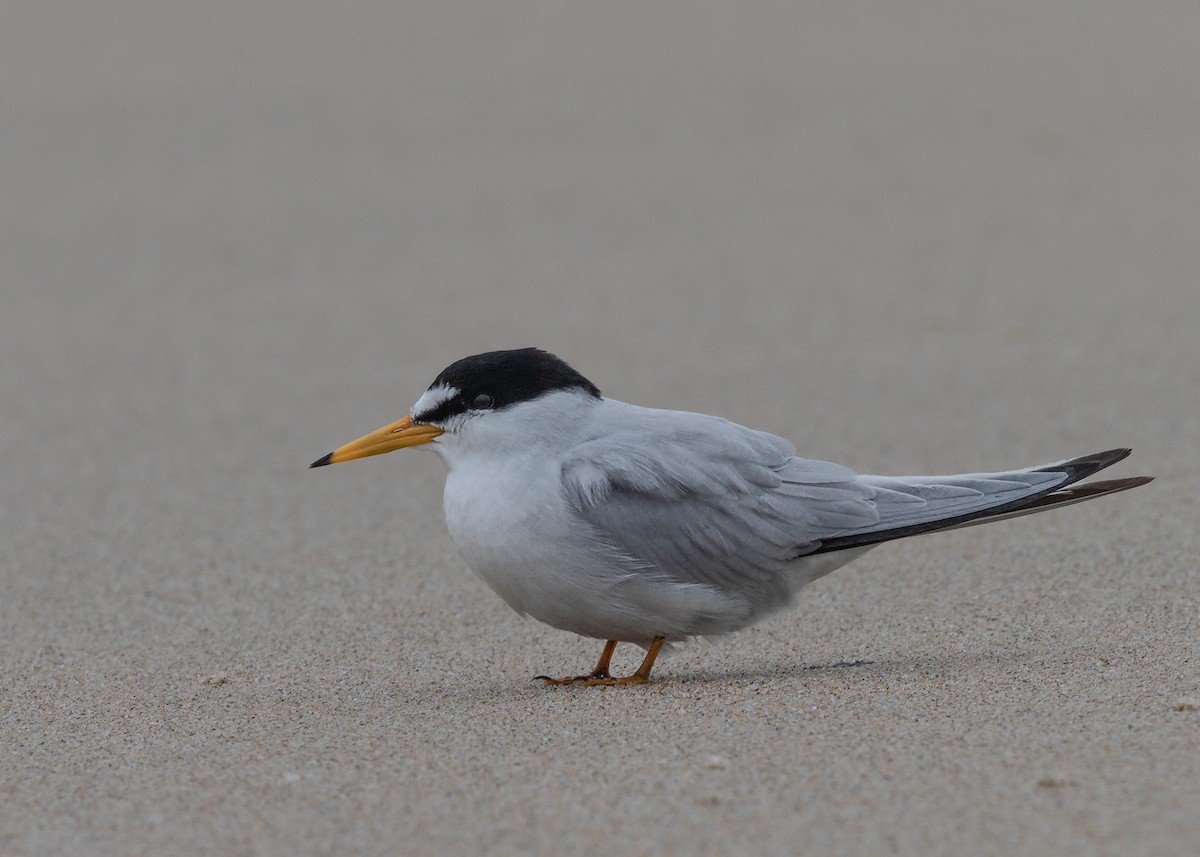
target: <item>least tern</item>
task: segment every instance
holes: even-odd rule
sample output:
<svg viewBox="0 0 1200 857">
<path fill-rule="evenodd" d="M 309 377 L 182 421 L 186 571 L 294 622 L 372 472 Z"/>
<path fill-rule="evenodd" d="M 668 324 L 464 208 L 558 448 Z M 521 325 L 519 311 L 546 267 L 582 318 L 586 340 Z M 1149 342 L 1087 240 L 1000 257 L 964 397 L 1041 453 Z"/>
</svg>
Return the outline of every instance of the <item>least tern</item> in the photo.
<svg viewBox="0 0 1200 857">
<path fill-rule="evenodd" d="M 443 511 L 450 535 L 469 566 L 514 610 L 559 629 L 607 641 L 593 672 L 564 678 L 537 677 L 549 684 L 645 684 L 663 644 L 740 630 L 791 604 L 799 589 L 889 540 L 1014 517 L 1087 500 L 1146 484 L 1149 476 L 1073 484 L 1127 457 L 1129 449 L 1118 449 L 1035 467 L 991 473 L 895 477 L 862 475 L 835 463 L 799 458 L 789 441 L 714 416 L 642 407 L 604 397 L 593 383 L 548 351 L 530 348 L 485 353 L 458 360 L 443 371 L 402 419 L 339 448 L 310 465 L 316 467 L 415 446 L 435 449 L 447 466 Z M 634 674 L 616 679 L 608 671 L 618 641 L 645 647 L 645 659 Z"/>
</svg>

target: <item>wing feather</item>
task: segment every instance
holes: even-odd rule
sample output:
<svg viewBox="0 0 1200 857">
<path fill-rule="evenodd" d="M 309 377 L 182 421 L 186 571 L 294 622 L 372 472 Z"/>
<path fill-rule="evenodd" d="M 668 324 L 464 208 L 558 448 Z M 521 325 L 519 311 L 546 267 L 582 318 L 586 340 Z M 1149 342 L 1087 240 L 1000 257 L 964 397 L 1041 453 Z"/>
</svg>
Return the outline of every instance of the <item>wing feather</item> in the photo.
<svg viewBox="0 0 1200 857">
<path fill-rule="evenodd" d="M 837 464 L 795 458 L 793 447 L 783 439 L 705 415 L 665 412 L 625 406 L 616 431 L 579 442 L 563 465 L 562 484 L 567 501 L 603 540 L 679 582 L 712 586 L 728 596 L 746 600 L 755 613 L 785 604 L 802 582 L 787 572 L 789 564 L 825 535 L 878 523 L 878 513 L 871 499 L 876 490 L 857 481 L 856 473 Z"/>
<path fill-rule="evenodd" d="M 1014 508 L 1119 460 L 1121 451 L 1029 469 L 995 473 L 907 477 L 863 476 L 834 463 L 796 458 L 788 441 L 707 415 L 647 409 L 607 400 L 605 405 L 622 410 L 600 424 L 616 430 L 580 439 L 562 466 L 564 498 L 604 545 L 611 545 L 639 567 L 681 583 L 713 587 L 733 602 L 746 602 L 751 617 L 785 605 L 800 586 L 836 567 L 837 563 L 796 562 L 813 554 L 843 550 L 847 559 L 888 538 L 952 526 L 988 513 Z"/>
<path fill-rule="evenodd" d="M 875 502 L 880 511 L 880 522 L 874 526 L 854 527 L 833 535 L 848 535 L 924 524 L 974 513 L 1050 490 L 1064 482 L 1067 477 L 1063 472 L 1014 471 L 994 474 L 966 474 L 951 476 L 899 477 L 861 476 L 859 481 L 876 489 Z"/>
</svg>

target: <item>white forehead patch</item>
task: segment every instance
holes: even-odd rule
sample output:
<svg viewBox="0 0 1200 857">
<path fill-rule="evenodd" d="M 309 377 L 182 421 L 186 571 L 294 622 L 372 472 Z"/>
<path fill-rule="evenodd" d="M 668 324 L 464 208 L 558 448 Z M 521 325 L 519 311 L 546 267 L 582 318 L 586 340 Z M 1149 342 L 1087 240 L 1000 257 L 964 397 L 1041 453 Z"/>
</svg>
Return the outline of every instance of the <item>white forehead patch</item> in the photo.
<svg viewBox="0 0 1200 857">
<path fill-rule="evenodd" d="M 426 391 L 414 405 L 411 412 L 415 418 L 422 414 L 429 412 L 459 395 L 460 390 L 455 387 L 439 384 Z"/>
</svg>

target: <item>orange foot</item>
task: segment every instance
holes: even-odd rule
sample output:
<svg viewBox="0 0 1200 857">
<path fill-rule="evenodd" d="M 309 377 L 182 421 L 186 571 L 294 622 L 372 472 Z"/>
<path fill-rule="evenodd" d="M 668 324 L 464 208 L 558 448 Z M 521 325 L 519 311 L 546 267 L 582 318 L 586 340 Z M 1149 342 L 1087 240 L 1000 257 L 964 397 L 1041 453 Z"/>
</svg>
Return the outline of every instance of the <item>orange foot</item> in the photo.
<svg viewBox="0 0 1200 857">
<path fill-rule="evenodd" d="M 614 678 L 610 676 L 590 678 L 585 679 L 583 683 L 586 686 L 604 686 L 649 684 L 649 675 L 643 675 L 639 672 L 631 675 L 619 678 Z"/>
<path fill-rule="evenodd" d="M 587 675 L 560 678 L 556 679 L 545 675 L 537 676 L 533 680 L 543 680 L 549 686 L 568 685 L 578 683 L 586 684 L 594 680 L 611 679 L 609 668 L 611 658 L 617 644 L 616 640 L 608 640 L 594 671 Z"/>
<path fill-rule="evenodd" d="M 552 678 L 545 675 L 535 676 L 533 680 L 541 680 L 548 686 L 557 686 L 574 684 L 579 683 L 587 685 L 597 682 L 612 681 L 612 677 L 607 673 L 594 672 L 587 675 Z"/>
<path fill-rule="evenodd" d="M 543 680 L 547 686 L 569 685 L 578 683 L 587 686 L 605 686 L 647 684 L 652 667 L 665 641 L 665 637 L 655 637 L 641 665 L 635 673 L 627 677 L 613 678 L 609 672 L 609 664 L 617 642 L 613 640 L 607 641 L 605 648 L 595 669 L 590 675 L 567 677 L 555 679 L 548 676 L 537 676 L 534 680 Z"/>
</svg>

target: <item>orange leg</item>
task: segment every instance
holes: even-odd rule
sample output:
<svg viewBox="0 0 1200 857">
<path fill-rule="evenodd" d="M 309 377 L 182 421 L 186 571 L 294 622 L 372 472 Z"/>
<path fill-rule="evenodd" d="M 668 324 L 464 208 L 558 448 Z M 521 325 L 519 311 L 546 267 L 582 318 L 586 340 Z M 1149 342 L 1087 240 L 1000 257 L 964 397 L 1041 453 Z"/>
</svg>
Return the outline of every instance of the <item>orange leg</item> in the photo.
<svg viewBox="0 0 1200 857">
<path fill-rule="evenodd" d="M 610 662 L 617 644 L 617 640 L 608 640 L 597 664 L 594 670 L 588 675 L 569 677 L 554 679 L 544 675 L 535 677 L 535 680 L 541 679 L 548 685 L 563 685 L 577 683 L 589 683 L 595 680 L 612 679 L 609 670 Z"/>
<path fill-rule="evenodd" d="M 653 640 L 641 665 L 634 674 L 620 678 L 613 678 L 609 676 L 589 678 L 584 680 L 585 686 L 598 686 L 640 684 L 648 683 L 651 669 L 665 642 L 665 636 L 657 636 Z"/>
</svg>

